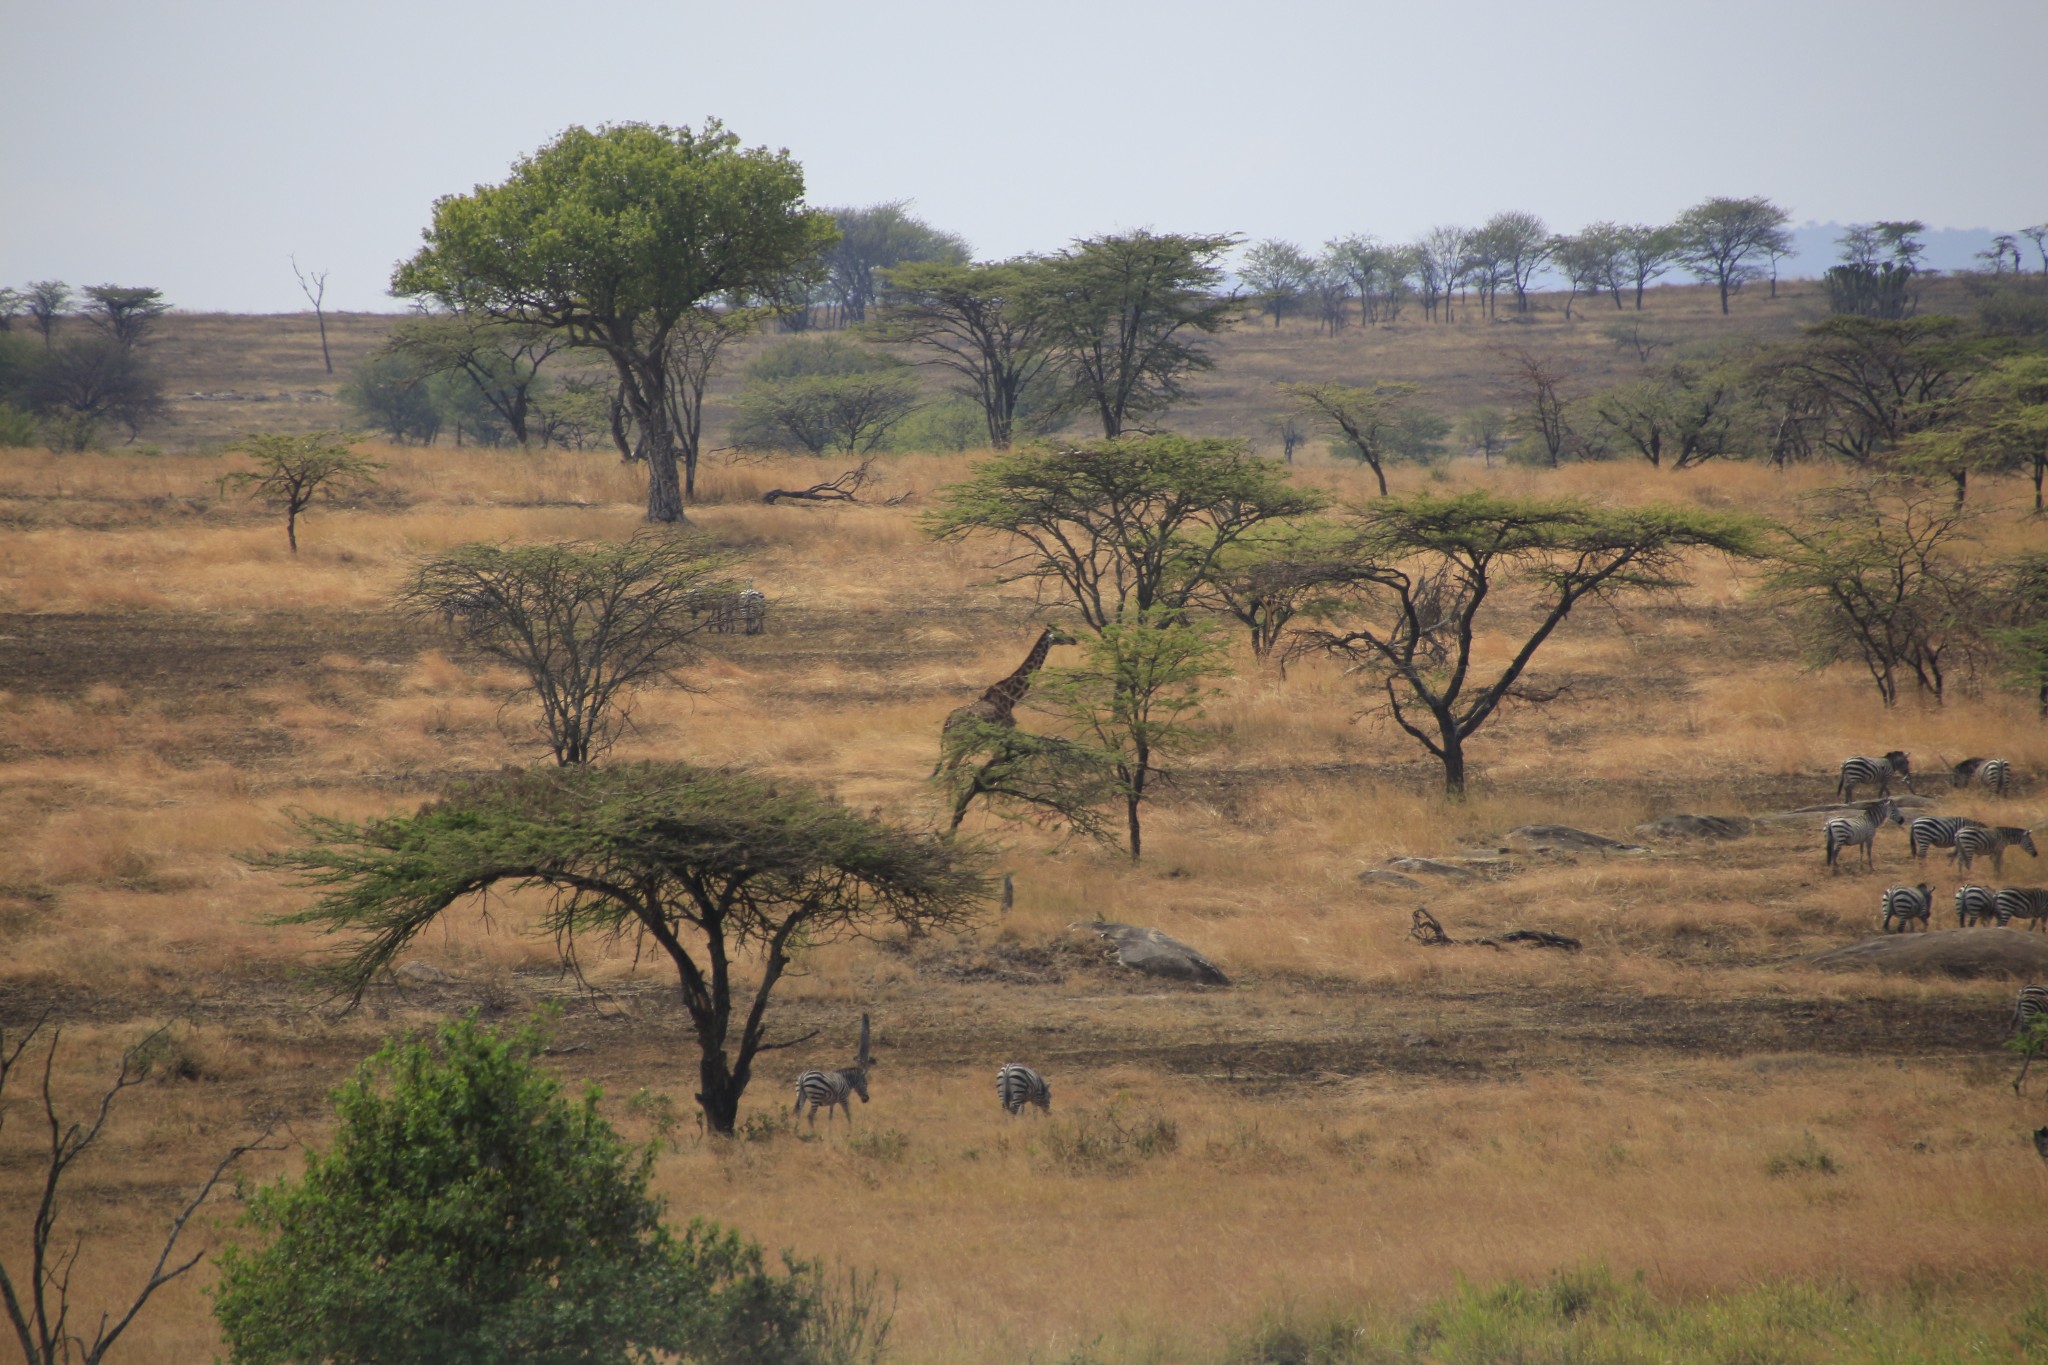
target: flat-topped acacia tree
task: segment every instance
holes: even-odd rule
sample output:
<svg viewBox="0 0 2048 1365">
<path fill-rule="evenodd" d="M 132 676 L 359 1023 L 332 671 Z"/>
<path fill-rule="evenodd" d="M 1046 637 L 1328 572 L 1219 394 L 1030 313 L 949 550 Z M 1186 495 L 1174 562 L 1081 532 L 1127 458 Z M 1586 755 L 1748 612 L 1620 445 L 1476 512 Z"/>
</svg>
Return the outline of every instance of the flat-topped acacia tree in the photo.
<svg viewBox="0 0 2048 1365">
<path fill-rule="evenodd" d="M 791 1045 L 766 1041 L 766 1012 L 771 993 L 799 949 L 900 926 L 922 931 L 963 925 L 990 893 L 980 846 L 891 827 L 791 783 L 675 762 L 537 768 L 476 779 L 414 814 L 358 823 L 303 813 L 295 818 L 305 844 L 251 857 L 252 863 L 298 873 L 298 884 L 322 890 L 316 904 L 277 922 L 312 924 L 349 940 L 332 972 L 338 988 L 355 998 L 444 912 L 499 885 L 540 889 L 550 895 L 540 925 L 572 959 L 579 937 L 643 935 L 671 959 L 699 1047 L 700 1103 L 710 1133 L 730 1135 L 758 1053 Z"/>
<path fill-rule="evenodd" d="M 643 438 L 649 473 L 649 521 L 684 521 L 677 438 L 668 403 L 668 372 L 679 326 L 707 300 L 781 296 L 792 279 L 820 269 L 819 256 L 838 236 L 829 214 L 804 207 L 802 168 L 784 151 L 740 148 L 738 138 L 713 119 L 701 130 L 634 123 L 570 129 L 517 165 L 504 183 L 437 200 L 422 249 L 393 273 L 392 291 L 487 320 L 558 331 L 570 346 L 603 353 L 616 371 L 620 397 Z"/>
<path fill-rule="evenodd" d="M 1443 764 L 1446 793 L 1457 798 L 1465 793 L 1465 742 L 1510 699 L 1528 695 L 1520 686 L 1533 657 L 1578 604 L 1588 599 L 1678 587 L 1686 555 L 1703 550 L 1748 557 L 1761 552 L 1757 528 L 1744 517 L 1664 506 L 1609 508 L 1573 499 L 1532 499 L 1477 492 L 1451 497 L 1425 495 L 1383 500 L 1357 512 L 1355 539 L 1328 559 L 1324 571 L 1353 592 L 1353 607 L 1329 627 L 1299 633 L 1299 647 L 1325 650 L 1349 661 L 1384 691 L 1387 715 Z M 1505 632 L 1506 657 L 1491 656 L 1482 646 L 1483 637 Z M 1490 602 L 1498 609 L 1512 590 L 1513 606 L 1481 618 Z M 1502 616 L 1535 626 L 1509 627 Z"/>
</svg>

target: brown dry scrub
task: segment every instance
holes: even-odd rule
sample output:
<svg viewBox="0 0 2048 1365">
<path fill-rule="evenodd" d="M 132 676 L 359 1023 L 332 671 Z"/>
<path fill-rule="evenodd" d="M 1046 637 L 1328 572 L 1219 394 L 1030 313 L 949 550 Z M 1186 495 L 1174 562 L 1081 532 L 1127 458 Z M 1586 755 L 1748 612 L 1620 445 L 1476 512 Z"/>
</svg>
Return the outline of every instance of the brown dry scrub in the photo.
<svg viewBox="0 0 2048 1365">
<path fill-rule="evenodd" d="M 1945 797 L 1945 809 L 2027 823 L 2047 813 L 2048 733 L 2002 694 L 1887 712 L 1853 673 L 1804 673 L 1785 624 L 1755 605 L 1752 571 L 1704 558 L 1681 596 L 1576 616 L 1537 662 L 1572 698 L 1509 712 L 1476 739 L 1473 798 L 1446 805 L 1433 768 L 1332 665 L 1302 662 L 1284 679 L 1244 658 L 1209 714 L 1213 739 L 1161 794 L 1146 864 L 993 822 L 1019 890 L 1015 912 L 964 941 L 856 945 L 816 954 L 779 1002 L 777 1034 L 822 1033 L 760 1077 L 746 1108 L 763 1140 L 705 1145 L 684 1125 L 660 1178 L 677 1214 L 727 1218 L 767 1244 L 874 1266 L 904 1282 L 897 1340 L 907 1361 L 1053 1359 L 1100 1335 L 1104 1351 L 1187 1359 L 1283 1298 L 1412 1307 L 1453 1282 L 1603 1260 L 1684 1295 L 1790 1275 L 1902 1288 L 1928 1268 L 1990 1285 L 2048 1210 L 2026 1132 L 2043 1117 L 2004 1088 L 1998 1041 L 2011 986 L 1819 975 L 1787 961 L 1874 932 L 1881 886 L 1918 878 L 1896 830 L 1879 839 L 1879 875 L 1826 876 L 1815 829 L 1788 824 L 1740 841 L 1603 857 L 1509 854 L 1505 876 L 1392 891 L 1357 880 L 1390 855 L 1498 854 L 1517 825 L 1559 822 L 1629 840 L 1634 824 L 1671 811 L 1734 814 L 1822 802 L 1848 752 L 2005 753 L 2024 778 L 2014 798 Z M 428 800 L 448 778 L 539 757 L 513 686 L 383 605 L 413 557 L 463 541 L 633 534 L 639 479 L 610 456 L 380 448 L 392 495 L 313 514 L 296 564 L 267 515 L 217 500 L 217 459 L 5 455 L 0 508 L 17 529 L 0 552 L 0 936 L 0 1023 L 50 1005 L 83 1043 L 77 1075 L 161 1018 L 183 1016 L 196 1063 L 120 1112 L 118 1145 L 76 1191 L 92 1296 L 150 1251 L 176 1188 L 272 1113 L 314 1142 L 326 1131 L 324 1093 L 385 1035 L 472 1006 L 504 1018 L 546 997 L 565 1001 L 563 1075 L 604 1084 L 619 1115 L 643 1088 L 687 1108 L 687 1037 L 668 980 L 629 944 L 585 945 L 586 993 L 524 929 L 533 908 L 516 896 L 455 916 L 417 947 L 449 980 L 380 984 L 359 1014 L 335 1019 L 303 976 L 325 945 L 260 921 L 306 900 L 234 856 L 284 841 L 291 808 L 363 818 Z M 1040 618 L 1016 592 L 990 586 L 993 546 L 931 545 L 915 524 L 919 506 L 972 456 L 891 460 L 883 493 L 914 492 L 903 507 L 765 508 L 759 490 L 802 480 L 813 461 L 711 466 L 695 519 L 772 599 L 766 635 L 711 637 L 685 691 L 647 693 L 618 756 L 746 763 L 914 823 L 935 815 L 924 779 L 946 711 L 1014 665 Z M 1397 467 L 1397 487 L 1496 487 L 1787 511 L 1824 471 L 1483 470 L 1460 463 L 1443 479 Z M 787 1074 L 841 1058 L 860 1010 L 874 1013 L 881 1066 L 855 1135 L 800 1142 L 782 1121 Z M 1206 993 L 1130 981 L 1067 925 L 1094 916 L 1156 925 L 1203 948 L 1240 984 Z M 129 1348 L 136 1362 L 198 1360 L 218 1348 L 197 1284 L 151 1306 Z M 1419 900 L 1462 937 L 1540 926 L 1583 939 L 1579 955 L 1421 947 L 1405 936 Z M 993 1103 L 992 1070 L 1011 1058 L 1042 1064 L 1056 1086 L 1054 1121 L 1007 1122 Z M 0 1146 L 0 1244 L 35 1178 L 13 1125 Z M 1358 499 L 1356 471 L 1317 462 L 1302 473 Z"/>
</svg>

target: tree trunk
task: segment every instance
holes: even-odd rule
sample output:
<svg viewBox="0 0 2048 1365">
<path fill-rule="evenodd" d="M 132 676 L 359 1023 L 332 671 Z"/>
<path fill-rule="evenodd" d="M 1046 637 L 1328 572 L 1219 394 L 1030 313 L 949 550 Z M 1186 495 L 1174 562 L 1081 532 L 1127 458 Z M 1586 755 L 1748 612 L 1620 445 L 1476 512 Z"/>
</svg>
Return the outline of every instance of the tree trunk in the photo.
<svg viewBox="0 0 2048 1365">
<path fill-rule="evenodd" d="M 1729 286 L 1728 274 L 1724 271 L 1719 278 L 1720 311 L 1727 316 L 1730 311 L 1728 302 Z"/>
<path fill-rule="evenodd" d="M 728 1068 L 722 1050 L 706 1048 L 700 1061 L 700 1090 L 695 1097 L 703 1112 L 708 1131 L 717 1136 L 731 1137 L 736 1127 L 740 1090 Z"/>
<path fill-rule="evenodd" d="M 1442 729 L 1443 738 L 1441 759 L 1444 769 L 1445 793 L 1448 798 L 1462 800 L 1465 795 L 1465 766 L 1462 748 L 1462 738 L 1453 725 Z"/>
<path fill-rule="evenodd" d="M 332 375 L 333 369 L 324 319 L 324 313 L 316 307 L 316 318 L 318 322 L 326 374 Z"/>
</svg>

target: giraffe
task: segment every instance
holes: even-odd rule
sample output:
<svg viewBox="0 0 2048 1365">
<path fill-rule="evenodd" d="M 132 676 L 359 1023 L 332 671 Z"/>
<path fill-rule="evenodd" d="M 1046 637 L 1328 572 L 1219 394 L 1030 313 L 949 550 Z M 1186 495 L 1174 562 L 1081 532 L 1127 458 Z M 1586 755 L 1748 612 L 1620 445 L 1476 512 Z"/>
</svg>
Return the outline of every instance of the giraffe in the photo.
<svg viewBox="0 0 2048 1365">
<path fill-rule="evenodd" d="M 942 728 L 942 747 L 946 736 L 960 726 L 978 722 L 1006 728 L 1014 728 L 1014 707 L 1029 689 L 1032 676 L 1043 664 L 1052 646 L 1075 644 L 1075 638 L 1054 626 L 1045 627 L 1021 664 L 1010 674 L 992 685 L 975 701 L 954 709 L 947 717 Z"/>
</svg>

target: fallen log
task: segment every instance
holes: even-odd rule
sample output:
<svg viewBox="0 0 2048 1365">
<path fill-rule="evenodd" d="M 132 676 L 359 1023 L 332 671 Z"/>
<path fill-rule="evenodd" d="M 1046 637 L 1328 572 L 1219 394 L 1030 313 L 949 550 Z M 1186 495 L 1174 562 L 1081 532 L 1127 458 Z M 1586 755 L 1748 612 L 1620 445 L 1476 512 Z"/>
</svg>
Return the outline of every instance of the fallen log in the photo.
<svg viewBox="0 0 2048 1365">
<path fill-rule="evenodd" d="M 1556 948 L 1570 952 L 1580 951 L 1582 944 L 1573 937 L 1540 930 L 1514 930 L 1495 938 L 1458 939 L 1449 935 L 1426 907 L 1418 907 L 1412 914 L 1410 936 L 1427 946 L 1487 946 L 1503 952 L 1507 943 L 1521 943 L 1529 946 Z"/>
</svg>

